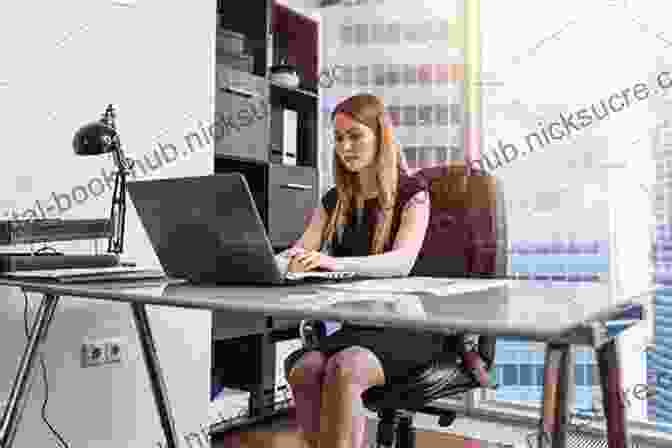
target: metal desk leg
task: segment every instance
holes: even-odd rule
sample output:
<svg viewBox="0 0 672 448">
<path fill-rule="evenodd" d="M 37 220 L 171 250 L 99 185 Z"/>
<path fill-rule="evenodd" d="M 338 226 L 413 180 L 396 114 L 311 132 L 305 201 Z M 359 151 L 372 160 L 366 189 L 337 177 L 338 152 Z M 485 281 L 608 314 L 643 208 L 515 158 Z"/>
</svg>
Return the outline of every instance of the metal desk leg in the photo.
<svg viewBox="0 0 672 448">
<path fill-rule="evenodd" d="M 575 376 L 574 372 L 575 356 L 574 350 L 570 344 L 557 344 L 549 343 L 546 350 L 544 370 L 544 383 L 542 403 L 542 414 L 539 426 L 537 443 L 539 447 L 565 448 L 567 444 L 567 433 L 568 425 L 575 399 Z"/>
<path fill-rule="evenodd" d="M 626 405 L 623 394 L 623 375 L 621 364 L 620 355 L 616 338 L 612 338 L 607 342 L 594 350 L 597 361 L 602 393 L 604 413 L 606 420 L 608 448 L 630 448 L 631 442 L 627 427 L 627 418 Z"/>
<path fill-rule="evenodd" d="M 40 352 L 40 347 L 45 341 L 59 298 L 50 294 L 45 294 L 37 311 L 28 339 L 10 394 L 0 425 L 0 448 L 11 448 L 26 404 L 29 388 L 32 383 L 35 364 Z"/>
<path fill-rule="evenodd" d="M 132 303 L 131 306 L 145 363 L 147 369 L 155 403 L 160 419 L 167 445 L 167 448 L 179 448 L 178 439 L 165 384 L 148 318 L 144 304 L 136 303 Z"/>
</svg>

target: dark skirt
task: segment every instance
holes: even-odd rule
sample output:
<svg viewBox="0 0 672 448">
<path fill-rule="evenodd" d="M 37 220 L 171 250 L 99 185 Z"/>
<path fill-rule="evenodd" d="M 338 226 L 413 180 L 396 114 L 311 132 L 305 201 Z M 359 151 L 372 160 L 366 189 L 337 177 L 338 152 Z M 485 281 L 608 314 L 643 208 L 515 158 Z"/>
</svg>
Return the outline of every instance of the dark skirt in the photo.
<svg viewBox="0 0 672 448">
<path fill-rule="evenodd" d="M 363 327 L 348 323 L 344 323 L 342 328 L 334 333 L 321 339 L 318 347 L 312 348 L 323 353 L 329 357 L 346 348 L 354 346 L 360 346 L 370 350 L 381 360 L 387 383 L 402 380 L 407 377 L 409 372 L 421 366 L 426 365 L 439 356 L 443 349 L 446 335 L 405 329 L 391 328 Z M 292 353 L 285 361 L 285 376 L 287 377 L 295 363 L 309 350 L 303 348 Z"/>
</svg>

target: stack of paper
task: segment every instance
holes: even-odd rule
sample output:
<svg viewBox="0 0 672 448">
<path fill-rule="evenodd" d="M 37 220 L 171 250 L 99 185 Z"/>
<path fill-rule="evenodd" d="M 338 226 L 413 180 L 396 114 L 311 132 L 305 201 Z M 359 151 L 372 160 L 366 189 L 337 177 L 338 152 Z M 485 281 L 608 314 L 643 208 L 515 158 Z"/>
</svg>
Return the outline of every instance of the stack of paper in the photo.
<svg viewBox="0 0 672 448">
<path fill-rule="evenodd" d="M 455 279 L 435 277 L 404 277 L 400 278 L 389 278 L 373 279 L 343 283 L 319 285 L 321 287 L 356 292 L 404 294 L 430 294 L 440 296 L 457 294 L 510 285 L 513 281 L 509 279 Z"/>
<path fill-rule="evenodd" d="M 281 302 L 290 304 L 295 307 L 308 308 L 306 309 L 319 308 L 340 303 L 365 302 L 390 302 L 394 303 L 399 302 L 401 294 L 392 294 L 388 292 L 370 292 L 354 290 L 355 291 L 338 291 L 327 290 L 309 294 L 292 294 L 281 299 Z"/>
<path fill-rule="evenodd" d="M 49 280 L 58 281 L 64 283 L 70 283 L 96 281 L 133 280 L 146 279 L 158 279 L 165 278 L 165 274 L 160 270 L 147 268 L 126 266 L 114 266 L 113 267 L 73 268 L 15 271 L 2 274 L 6 277 L 18 280 Z"/>
</svg>

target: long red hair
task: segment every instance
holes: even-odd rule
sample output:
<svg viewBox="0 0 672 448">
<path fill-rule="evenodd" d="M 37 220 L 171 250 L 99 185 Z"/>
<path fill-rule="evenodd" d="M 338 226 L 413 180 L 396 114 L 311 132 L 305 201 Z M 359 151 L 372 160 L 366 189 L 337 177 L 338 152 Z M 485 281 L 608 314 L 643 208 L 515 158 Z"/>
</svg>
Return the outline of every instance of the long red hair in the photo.
<svg viewBox="0 0 672 448">
<path fill-rule="evenodd" d="M 377 147 L 374 162 L 376 169 L 376 181 L 378 192 L 378 216 L 370 244 L 370 254 L 379 254 L 383 252 L 385 246 L 389 243 L 393 218 L 397 196 L 397 191 L 400 172 L 406 173 L 404 166 L 400 164 L 400 148 L 394 141 L 391 128 L 385 118 L 385 108 L 381 99 L 371 94 L 360 94 L 348 98 L 337 105 L 331 115 L 332 123 L 337 113 L 346 114 L 356 121 L 369 127 L 375 134 Z M 363 198 L 358 193 L 357 173 L 353 173 L 344 168 L 334 149 L 333 154 L 333 166 L 337 195 L 336 205 L 328 221 L 322 236 L 322 241 L 327 242 L 331 241 L 337 228 L 345 225 L 352 212 L 352 205 L 355 200 L 360 208 L 363 204 Z"/>
</svg>

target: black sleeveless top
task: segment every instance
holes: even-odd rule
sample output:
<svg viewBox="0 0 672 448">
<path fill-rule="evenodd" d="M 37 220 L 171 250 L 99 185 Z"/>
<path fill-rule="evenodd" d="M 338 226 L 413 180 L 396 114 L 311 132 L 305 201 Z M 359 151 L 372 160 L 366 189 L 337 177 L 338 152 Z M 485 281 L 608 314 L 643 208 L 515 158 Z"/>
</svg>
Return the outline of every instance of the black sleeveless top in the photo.
<svg viewBox="0 0 672 448">
<path fill-rule="evenodd" d="M 352 215 L 343 229 L 337 228 L 330 245 L 328 245 L 331 256 L 365 256 L 370 255 L 371 244 L 379 208 L 378 199 L 376 197 L 365 200 L 363 208 L 352 208 Z M 400 226 L 402 210 L 410 199 L 420 191 L 429 191 L 426 182 L 419 178 L 413 177 L 400 173 L 399 178 L 396 202 L 393 217 L 390 239 L 384 248 L 384 253 L 391 250 Z M 334 186 L 322 197 L 322 203 L 329 217 L 332 213 L 337 203 L 337 190 Z"/>
</svg>

